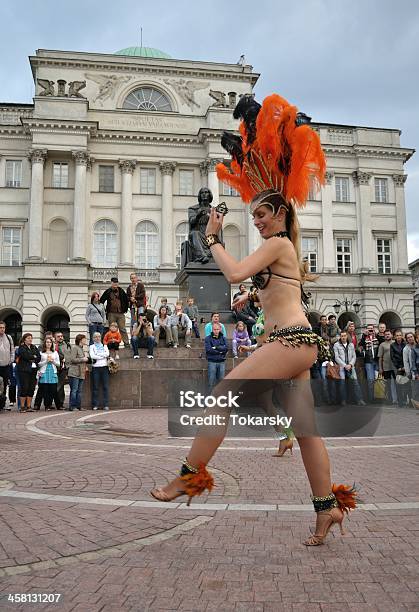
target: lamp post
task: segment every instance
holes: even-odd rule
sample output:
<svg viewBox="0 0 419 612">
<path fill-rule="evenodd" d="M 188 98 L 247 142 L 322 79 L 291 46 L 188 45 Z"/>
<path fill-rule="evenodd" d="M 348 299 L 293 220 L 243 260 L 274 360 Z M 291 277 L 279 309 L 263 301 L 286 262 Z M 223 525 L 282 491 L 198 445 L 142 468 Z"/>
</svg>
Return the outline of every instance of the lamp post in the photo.
<svg viewBox="0 0 419 612">
<path fill-rule="evenodd" d="M 356 300 L 350 300 L 346 297 L 342 300 L 336 300 L 336 301 L 333 307 L 335 311 L 336 314 L 339 314 L 341 307 L 344 306 L 345 308 L 345 312 L 348 312 L 350 307 L 352 307 L 355 313 L 358 314 L 361 308 L 361 304 Z"/>
</svg>

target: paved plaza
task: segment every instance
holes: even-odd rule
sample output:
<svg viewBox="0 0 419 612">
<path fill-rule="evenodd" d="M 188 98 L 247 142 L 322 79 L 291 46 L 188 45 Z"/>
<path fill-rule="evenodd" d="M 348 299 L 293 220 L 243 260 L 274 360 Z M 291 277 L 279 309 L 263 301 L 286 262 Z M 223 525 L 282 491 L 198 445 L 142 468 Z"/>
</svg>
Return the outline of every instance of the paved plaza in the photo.
<svg viewBox="0 0 419 612">
<path fill-rule="evenodd" d="M 417 610 L 419 606 L 419 411 L 387 408 L 385 418 L 393 421 L 398 435 L 327 440 L 335 482 L 358 483 L 363 504 L 347 521 L 347 536 L 332 532 L 325 546 L 308 549 L 301 544 L 314 524 L 310 493 L 297 444 L 292 455 L 273 459 L 275 440 L 226 440 L 211 463 L 217 486 L 209 498 L 206 494 L 189 508 L 183 503 L 160 504 L 148 495 L 151 488 L 165 483 L 175 474 L 189 447 L 189 441 L 167 437 L 167 414 L 165 410 L 121 410 L 108 413 L 2 413 L 0 417 L 0 610 L 53 610 L 80 612 L 112 612 L 154 610 L 258 611 Z M 9 594 L 62 594 L 57 603 L 17 603 L 8 600 Z"/>
</svg>

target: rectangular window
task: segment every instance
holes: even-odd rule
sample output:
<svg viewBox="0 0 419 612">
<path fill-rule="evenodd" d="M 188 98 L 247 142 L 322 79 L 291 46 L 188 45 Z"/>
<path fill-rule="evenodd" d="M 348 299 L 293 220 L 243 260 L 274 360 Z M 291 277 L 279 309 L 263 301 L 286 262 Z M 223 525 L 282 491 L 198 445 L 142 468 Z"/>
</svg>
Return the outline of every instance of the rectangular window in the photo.
<svg viewBox="0 0 419 612">
<path fill-rule="evenodd" d="M 6 160 L 6 187 L 16 188 L 21 187 L 22 179 L 22 160 Z"/>
<path fill-rule="evenodd" d="M 317 272 L 318 262 L 318 242 L 317 238 L 302 237 L 302 253 L 303 259 L 308 261 L 309 267 L 309 272 Z"/>
<path fill-rule="evenodd" d="M 194 172 L 191 170 L 179 170 L 179 195 L 193 195 Z"/>
<path fill-rule="evenodd" d="M 114 192 L 114 165 L 99 165 L 99 192 L 103 192 L 110 193 Z"/>
<path fill-rule="evenodd" d="M 239 196 L 239 193 L 231 186 L 224 183 L 223 184 L 223 195 L 228 196 L 235 196 L 235 197 Z"/>
<path fill-rule="evenodd" d="M 336 197 L 336 202 L 350 202 L 349 195 L 349 177 L 335 177 Z"/>
<path fill-rule="evenodd" d="M 391 239 L 377 239 L 377 252 L 378 268 L 378 272 L 382 274 L 391 274 L 392 269 L 391 260 Z"/>
<path fill-rule="evenodd" d="M 53 173 L 52 188 L 68 188 L 68 163 L 54 162 L 53 165 Z"/>
<path fill-rule="evenodd" d="M 156 170 L 153 168 L 140 168 L 140 194 L 156 194 Z"/>
<path fill-rule="evenodd" d="M 21 228 L 11 227 L 3 227 L 2 230 L 2 258 L 1 256 L 2 265 L 7 266 L 19 266 L 21 262 Z"/>
<path fill-rule="evenodd" d="M 375 178 L 375 202 L 386 203 L 388 202 L 388 182 L 386 178 Z"/>
<path fill-rule="evenodd" d="M 338 273 L 346 274 L 350 274 L 352 270 L 352 266 L 351 239 L 340 238 L 336 240 L 337 264 L 337 269 Z"/>
</svg>

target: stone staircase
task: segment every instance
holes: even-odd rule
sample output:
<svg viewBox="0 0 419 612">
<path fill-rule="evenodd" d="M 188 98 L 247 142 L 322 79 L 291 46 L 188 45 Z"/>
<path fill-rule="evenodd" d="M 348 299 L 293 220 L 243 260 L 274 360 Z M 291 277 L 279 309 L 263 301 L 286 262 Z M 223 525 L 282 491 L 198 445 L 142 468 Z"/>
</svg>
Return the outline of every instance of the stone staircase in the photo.
<svg viewBox="0 0 419 612">
<path fill-rule="evenodd" d="M 191 349 L 184 348 L 184 339 L 180 340 L 181 345 L 177 348 L 166 348 L 164 340 L 160 340 L 159 346 L 154 348 L 154 360 L 146 358 L 147 349 L 140 349 L 140 359 L 133 360 L 132 349 L 120 349 L 119 371 L 115 374 L 110 376 L 110 407 L 114 409 L 125 408 L 164 408 L 169 406 L 169 390 L 171 382 L 175 380 L 187 390 L 196 386 L 205 387 L 207 380 L 207 361 L 205 356 L 204 339 L 191 338 Z M 91 407 L 90 373 L 84 383 L 82 405 L 85 409 Z M 229 350 L 226 361 L 226 372 L 230 371 L 242 358 L 235 359 L 231 354 L 231 339 L 228 340 Z M 226 329 L 228 338 L 232 336 L 233 325 L 227 325 Z"/>
</svg>

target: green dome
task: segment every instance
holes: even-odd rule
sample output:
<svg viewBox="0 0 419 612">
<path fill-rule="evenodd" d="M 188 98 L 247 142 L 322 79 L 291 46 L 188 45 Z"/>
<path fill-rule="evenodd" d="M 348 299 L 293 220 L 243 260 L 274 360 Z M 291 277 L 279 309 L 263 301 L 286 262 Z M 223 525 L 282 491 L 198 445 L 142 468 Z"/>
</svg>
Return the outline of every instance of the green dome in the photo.
<svg viewBox="0 0 419 612">
<path fill-rule="evenodd" d="M 149 47 L 141 47 L 135 46 L 122 49 L 114 53 L 114 55 L 136 56 L 139 57 L 160 58 L 171 59 L 171 56 L 161 50 Z"/>
</svg>

